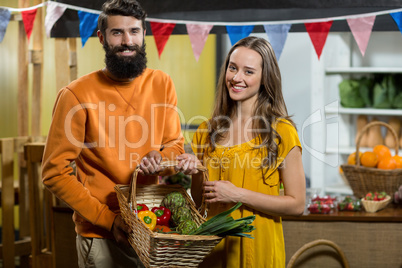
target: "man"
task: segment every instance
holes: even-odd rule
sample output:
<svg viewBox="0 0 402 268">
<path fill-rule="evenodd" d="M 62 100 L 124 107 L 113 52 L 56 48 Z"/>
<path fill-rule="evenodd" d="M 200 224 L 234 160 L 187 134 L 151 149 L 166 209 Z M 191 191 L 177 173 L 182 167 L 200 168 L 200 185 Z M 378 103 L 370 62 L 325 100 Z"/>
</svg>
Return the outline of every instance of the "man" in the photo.
<svg viewBox="0 0 402 268">
<path fill-rule="evenodd" d="M 157 177 L 151 175 L 161 170 L 160 163 L 163 158 L 172 160 L 184 152 L 179 119 L 176 109 L 177 98 L 172 80 L 168 75 L 160 71 L 146 68 L 146 57 L 144 40 L 146 14 L 136 0 L 108 0 L 103 6 L 98 21 L 98 37 L 106 53 L 104 69 L 93 72 L 78 79 L 59 91 L 53 111 L 53 117 L 47 140 L 43 159 L 42 172 L 43 182 L 48 189 L 74 210 L 73 218 L 77 235 L 77 248 L 80 267 L 142 267 L 133 249 L 129 246 L 126 235 L 131 231 L 119 215 L 119 206 L 114 188 L 115 184 L 129 184 L 133 171 L 138 164 L 142 168 L 137 182 L 141 184 L 157 184 Z M 71 162 L 76 162 L 76 175 L 72 173 Z"/>
</svg>

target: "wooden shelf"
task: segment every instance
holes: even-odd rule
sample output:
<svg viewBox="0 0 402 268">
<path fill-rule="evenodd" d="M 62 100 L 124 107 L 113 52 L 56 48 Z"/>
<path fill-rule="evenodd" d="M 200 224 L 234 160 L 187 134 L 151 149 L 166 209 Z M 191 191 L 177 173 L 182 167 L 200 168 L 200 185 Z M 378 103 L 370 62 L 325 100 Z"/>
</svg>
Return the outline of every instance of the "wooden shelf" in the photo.
<svg viewBox="0 0 402 268">
<path fill-rule="evenodd" d="M 348 155 L 356 151 L 356 147 L 352 146 L 348 147 L 337 147 L 339 148 L 334 147 L 330 147 L 326 148 L 326 153 L 331 154 L 335 154 Z M 373 149 L 374 148 L 362 147 L 358 150 L 362 152 L 368 151 L 372 151 Z M 402 156 L 402 149 L 398 149 L 398 154 Z M 393 155 L 395 154 L 395 150 L 393 149 L 389 149 L 391 150 L 391 154 Z"/>
<path fill-rule="evenodd" d="M 331 74 L 361 74 L 382 73 L 402 73 L 402 67 L 329 67 L 325 69 L 326 74 L 330 75 Z"/>
<path fill-rule="evenodd" d="M 329 107 L 325 107 L 325 112 L 329 114 L 358 114 L 375 115 L 396 116 L 402 116 L 402 109 L 384 109 L 364 108 L 345 108 L 341 107 L 327 106 Z"/>
<path fill-rule="evenodd" d="M 312 214 L 306 213 L 303 215 L 298 217 L 296 216 L 284 216 L 281 218 L 285 221 L 337 221 L 360 222 L 402 222 L 402 207 L 391 203 L 386 208 L 375 213 L 370 213 L 363 211 L 358 212 L 340 211 L 328 214 Z"/>
</svg>

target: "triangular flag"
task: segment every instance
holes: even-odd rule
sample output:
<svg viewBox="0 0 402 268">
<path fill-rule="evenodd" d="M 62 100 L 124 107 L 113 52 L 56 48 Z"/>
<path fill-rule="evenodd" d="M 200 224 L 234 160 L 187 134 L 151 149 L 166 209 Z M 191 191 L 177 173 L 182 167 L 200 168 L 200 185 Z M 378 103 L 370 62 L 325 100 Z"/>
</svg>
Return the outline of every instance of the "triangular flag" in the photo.
<svg viewBox="0 0 402 268">
<path fill-rule="evenodd" d="M 22 18 L 24 25 L 25 31 L 27 35 L 28 40 L 29 40 L 33 29 L 33 26 L 35 19 L 37 11 L 37 9 L 31 9 L 33 10 L 29 10 L 23 11 L 21 12 Z"/>
<path fill-rule="evenodd" d="M 48 1 L 47 4 L 46 14 L 45 21 L 45 27 L 46 35 L 49 39 L 51 30 L 56 21 L 62 16 L 65 11 L 67 7 L 66 6 L 62 6 L 53 1 Z"/>
<path fill-rule="evenodd" d="M 329 21 L 327 22 L 309 23 L 305 23 L 305 26 L 308 33 L 315 49 L 315 50 L 319 60 L 327 38 L 330 29 L 332 25 L 333 21 Z"/>
<path fill-rule="evenodd" d="M 176 24 L 174 23 L 166 23 L 150 22 L 151 29 L 158 51 L 159 57 L 159 59 L 169 38 Z"/>
<path fill-rule="evenodd" d="M 227 31 L 229 35 L 229 36 L 232 46 L 238 41 L 242 39 L 243 38 L 248 37 L 253 30 L 254 26 L 255 25 L 247 25 L 245 26 L 226 26 Z"/>
<path fill-rule="evenodd" d="M 88 38 L 92 35 L 94 31 L 97 27 L 97 23 L 99 15 L 100 14 L 96 14 L 82 11 L 78 11 L 78 16 L 80 21 L 79 28 L 81 38 L 82 46 L 83 48 Z"/>
<path fill-rule="evenodd" d="M 395 13 L 390 13 L 390 14 L 396 23 L 401 33 L 402 33 L 402 12 L 397 12 Z"/>
<path fill-rule="evenodd" d="M 192 45 L 192 50 L 197 62 L 198 62 L 201 53 L 204 47 L 206 41 L 208 37 L 209 33 L 213 27 L 213 25 L 204 25 L 190 24 L 186 24 L 187 31 L 189 35 L 190 41 Z"/>
<path fill-rule="evenodd" d="M 265 32 L 267 33 L 268 38 L 275 53 L 275 55 L 277 59 L 278 62 L 283 50 L 284 45 L 286 41 L 288 33 L 291 27 L 291 24 L 279 24 L 277 25 L 264 25 Z"/>
<path fill-rule="evenodd" d="M 376 16 L 369 16 L 367 17 L 355 18 L 351 18 L 347 19 L 347 22 L 356 41 L 361 52 L 362 56 L 364 56 L 368 43 Z"/>
<path fill-rule="evenodd" d="M 0 43 L 2 42 L 6 32 L 7 27 L 11 17 L 11 12 L 7 9 L 0 8 Z"/>
</svg>

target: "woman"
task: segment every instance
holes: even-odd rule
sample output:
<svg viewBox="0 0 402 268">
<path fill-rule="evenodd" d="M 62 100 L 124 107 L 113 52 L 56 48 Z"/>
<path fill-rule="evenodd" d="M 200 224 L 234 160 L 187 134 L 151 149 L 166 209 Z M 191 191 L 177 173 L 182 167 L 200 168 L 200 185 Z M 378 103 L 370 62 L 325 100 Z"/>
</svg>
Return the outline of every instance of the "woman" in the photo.
<svg viewBox="0 0 402 268">
<path fill-rule="evenodd" d="M 222 67 L 218 85 L 218 93 L 212 118 L 200 125 L 194 136 L 192 145 L 195 155 L 185 154 L 178 157 L 179 163 L 176 169 L 192 176 L 192 195 L 197 205 L 207 204 L 208 210 L 208 218 L 228 209 L 238 202 L 242 202 L 243 206 L 231 214 L 235 219 L 255 214 L 256 218 L 253 224 L 257 228 L 251 234 L 255 239 L 234 237 L 226 237 L 202 263 L 201 267 L 285 267 L 285 251 L 281 215 L 299 215 L 303 213 L 305 202 L 305 180 L 301 154 L 301 145 L 294 124 L 287 114 L 286 106 L 282 95 L 280 71 L 271 45 L 265 39 L 254 37 L 248 37 L 239 41 L 231 48 Z M 209 181 L 203 182 L 203 176 L 196 168 L 200 163 L 208 167 Z M 285 190 L 284 195 L 279 195 L 281 182 Z"/>
</svg>

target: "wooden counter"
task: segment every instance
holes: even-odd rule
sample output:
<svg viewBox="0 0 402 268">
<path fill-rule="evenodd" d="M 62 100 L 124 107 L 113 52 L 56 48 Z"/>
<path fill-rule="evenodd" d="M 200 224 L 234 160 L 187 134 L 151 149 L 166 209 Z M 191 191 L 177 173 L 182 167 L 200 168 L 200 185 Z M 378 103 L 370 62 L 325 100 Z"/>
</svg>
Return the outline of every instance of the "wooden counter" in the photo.
<svg viewBox="0 0 402 268">
<path fill-rule="evenodd" d="M 339 245 L 344 252 L 348 260 L 351 267 L 376 267 L 402 268 L 402 207 L 391 204 L 388 207 L 375 213 L 359 212 L 336 212 L 329 214 L 307 214 L 297 217 L 283 216 L 283 226 L 284 232 L 287 262 L 297 250 L 305 244 L 317 239 L 327 239 L 332 241 Z M 302 254 L 296 263 L 295 268 L 308 267 L 323 267 L 327 268 L 336 267 L 341 267 L 340 261 L 336 253 L 332 248 L 325 246 L 320 246 L 311 249 Z"/>
</svg>

